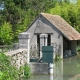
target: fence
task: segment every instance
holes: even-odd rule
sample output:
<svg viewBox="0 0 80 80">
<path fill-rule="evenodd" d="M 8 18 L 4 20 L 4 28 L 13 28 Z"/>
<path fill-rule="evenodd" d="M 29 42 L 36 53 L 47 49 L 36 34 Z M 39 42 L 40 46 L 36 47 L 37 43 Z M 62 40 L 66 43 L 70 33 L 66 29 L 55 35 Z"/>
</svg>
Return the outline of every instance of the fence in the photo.
<svg viewBox="0 0 80 80">
<path fill-rule="evenodd" d="M 30 48 L 30 58 L 38 58 L 39 57 L 38 53 L 39 55 L 39 47 L 36 43 L 36 45 L 32 45 Z"/>
<path fill-rule="evenodd" d="M 58 43 L 52 43 L 49 45 L 53 46 L 54 53 L 59 54 L 61 53 L 61 46 L 59 45 L 56 44 Z"/>
<path fill-rule="evenodd" d="M 14 50 L 19 49 L 19 43 L 15 43 L 11 45 L 0 45 L 0 51 L 1 53 L 8 52 Z"/>
<path fill-rule="evenodd" d="M 30 48 L 30 58 L 37 58 L 38 60 L 39 56 L 39 51 L 40 53 L 39 49 L 39 45 L 37 43 L 36 45 L 32 45 Z M 56 44 L 57 43 L 52 43 L 48 46 L 53 46 L 53 50 L 54 54 L 60 54 L 61 52 L 61 46 Z"/>
</svg>

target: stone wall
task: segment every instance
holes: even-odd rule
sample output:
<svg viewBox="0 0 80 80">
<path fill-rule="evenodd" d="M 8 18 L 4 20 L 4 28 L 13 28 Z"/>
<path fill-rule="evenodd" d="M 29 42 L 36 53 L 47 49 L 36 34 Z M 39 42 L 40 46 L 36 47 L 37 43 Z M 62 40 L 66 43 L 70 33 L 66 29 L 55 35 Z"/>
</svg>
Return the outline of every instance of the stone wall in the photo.
<svg viewBox="0 0 80 80">
<path fill-rule="evenodd" d="M 21 65 L 22 66 L 27 63 L 27 49 L 16 49 L 18 50 L 9 51 L 11 52 L 6 52 L 5 55 L 10 56 L 12 61 L 12 63 L 11 61 L 12 65 L 16 66 L 18 69 Z"/>
</svg>

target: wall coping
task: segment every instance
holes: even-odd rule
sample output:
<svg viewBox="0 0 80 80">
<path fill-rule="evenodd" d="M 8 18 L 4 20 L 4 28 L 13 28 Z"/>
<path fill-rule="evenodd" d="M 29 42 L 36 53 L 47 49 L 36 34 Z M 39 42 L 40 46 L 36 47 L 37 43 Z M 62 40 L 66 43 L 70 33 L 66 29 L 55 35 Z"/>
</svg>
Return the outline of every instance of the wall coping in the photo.
<svg viewBox="0 0 80 80">
<path fill-rule="evenodd" d="M 19 40 L 20 39 L 29 39 L 30 37 L 29 33 L 25 32 L 21 33 L 18 35 Z"/>
<path fill-rule="evenodd" d="M 23 52 L 25 53 L 29 51 L 26 49 L 18 49 L 16 50 L 15 50 L 8 52 L 3 53 L 8 56 L 13 56 Z"/>
</svg>

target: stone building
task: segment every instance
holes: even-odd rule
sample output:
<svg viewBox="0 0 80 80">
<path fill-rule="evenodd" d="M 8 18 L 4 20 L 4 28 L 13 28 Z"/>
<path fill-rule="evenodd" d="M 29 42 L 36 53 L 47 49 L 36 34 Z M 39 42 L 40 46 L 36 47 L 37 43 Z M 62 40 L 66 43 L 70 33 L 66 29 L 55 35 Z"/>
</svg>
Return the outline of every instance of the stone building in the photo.
<svg viewBox="0 0 80 80">
<path fill-rule="evenodd" d="M 80 33 L 79 33 L 71 26 L 62 18 L 58 15 L 54 15 L 45 13 L 40 13 L 34 20 L 25 32 L 19 34 L 19 39 L 20 37 L 19 41 L 21 46 L 21 48 L 24 44 L 25 48 L 29 48 L 27 46 L 28 44 L 31 48 L 32 45 L 38 45 L 38 51 L 39 49 L 38 56 L 41 57 L 42 57 L 42 51 L 41 53 L 42 47 L 43 46 L 53 46 L 54 50 L 53 48 L 54 52 L 54 58 L 56 54 L 59 54 L 61 58 L 68 56 L 75 55 L 76 53 L 76 51 L 77 41 L 80 40 Z M 30 41 L 27 41 L 28 37 L 30 40 Z M 27 43 L 29 42 L 29 44 Z"/>
</svg>

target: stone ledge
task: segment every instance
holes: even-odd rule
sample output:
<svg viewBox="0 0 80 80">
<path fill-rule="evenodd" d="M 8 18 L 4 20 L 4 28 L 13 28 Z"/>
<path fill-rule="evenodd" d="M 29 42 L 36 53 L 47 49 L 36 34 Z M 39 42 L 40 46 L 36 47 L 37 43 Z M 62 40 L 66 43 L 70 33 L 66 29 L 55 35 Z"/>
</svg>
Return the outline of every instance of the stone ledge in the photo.
<svg viewBox="0 0 80 80">
<path fill-rule="evenodd" d="M 29 33 L 23 32 L 24 33 L 20 33 L 18 36 L 18 38 L 25 39 L 29 39 L 30 38 Z"/>
</svg>

